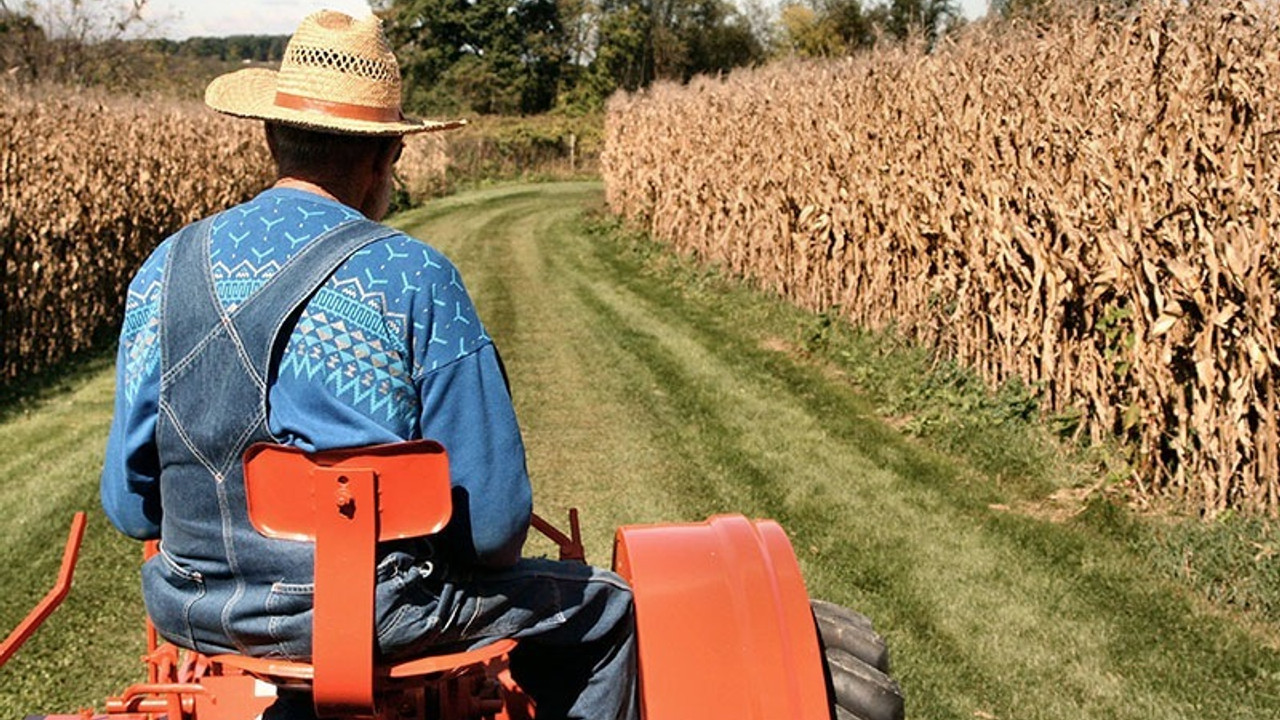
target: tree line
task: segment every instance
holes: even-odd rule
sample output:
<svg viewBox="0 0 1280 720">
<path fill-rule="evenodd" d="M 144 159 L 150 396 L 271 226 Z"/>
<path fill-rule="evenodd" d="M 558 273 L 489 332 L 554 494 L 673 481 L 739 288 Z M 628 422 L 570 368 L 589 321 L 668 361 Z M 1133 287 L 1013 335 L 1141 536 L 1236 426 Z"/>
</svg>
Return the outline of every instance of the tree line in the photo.
<svg viewBox="0 0 1280 720">
<path fill-rule="evenodd" d="M 832 57 L 852 53 L 885 41 L 916 36 L 930 43 L 962 23 L 956 0 L 791 0 L 776 11 L 761 0 L 374 0 L 403 68 L 408 110 L 431 114 L 533 114 L 559 108 L 575 111 L 595 111 L 615 89 L 636 90 L 659 80 L 685 81 L 697 74 L 725 73 L 785 56 Z M 136 38 L 155 29 L 146 27 L 147 0 L 52 0 L 0 0 L 0 72 L 19 79 L 105 85 L 117 89 L 176 89 L 189 94 L 231 63 L 280 61 L 289 37 L 268 35 L 188 38 L 180 41 Z M 1021 6 L 1037 0 L 1001 0 L 1004 6 Z"/>
<path fill-rule="evenodd" d="M 225 37 L 193 37 L 178 41 L 163 39 L 156 39 L 137 41 L 167 56 L 183 56 L 201 58 L 215 58 L 222 61 L 233 62 L 253 61 L 267 63 L 276 63 L 282 59 L 289 35 L 233 35 Z"/>
<path fill-rule="evenodd" d="M 759 65 L 779 56 L 832 57 L 852 53 L 883 41 L 918 36 L 929 43 L 963 23 L 956 0 L 822 0 L 794 0 L 773 13 L 756 0 L 580 0 L 383 0 L 378 6 L 405 72 L 408 107 L 420 112 L 539 113 L 553 108 L 596 109 L 615 89 L 636 90 L 659 80 L 686 81 L 694 75 L 724 73 L 743 66 Z"/>
</svg>

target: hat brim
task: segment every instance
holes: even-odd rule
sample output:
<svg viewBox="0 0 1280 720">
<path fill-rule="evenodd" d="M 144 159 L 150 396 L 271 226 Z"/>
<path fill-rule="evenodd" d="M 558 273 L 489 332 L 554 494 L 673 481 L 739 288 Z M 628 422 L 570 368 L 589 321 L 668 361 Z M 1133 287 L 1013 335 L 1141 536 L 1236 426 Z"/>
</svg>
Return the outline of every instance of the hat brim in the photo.
<svg viewBox="0 0 1280 720">
<path fill-rule="evenodd" d="M 205 103 L 215 111 L 236 117 L 276 122 L 324 132 L 359 135 L 402 135 L 451 129 L 465 126 L 467 121 L 434 121 L 406 118 L 391 122 L 381 122 L 340 117 L 321 112 L 286 108 L 275 105 L 277 76 L 277 71 L 252 67 L 216 77 L 205 90 Z"/>
</svg>

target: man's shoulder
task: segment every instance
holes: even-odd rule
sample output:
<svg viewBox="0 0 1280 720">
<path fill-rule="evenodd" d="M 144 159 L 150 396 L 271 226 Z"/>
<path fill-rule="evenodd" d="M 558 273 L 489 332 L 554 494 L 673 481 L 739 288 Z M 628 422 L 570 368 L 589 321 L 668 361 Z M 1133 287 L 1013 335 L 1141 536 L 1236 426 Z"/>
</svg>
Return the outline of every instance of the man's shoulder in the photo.
<svg viewBox="0 0 1280 720">
<path fill-rule="evenodd" d="M 170 236 L 157 245 L 138 268 L 129 284 L 126 305 L 131 308 L 138 305 L 154 302 L 158 297 L 158 290 L 163 277 L 165 263 L 175 236 Z"/>
<path fill-rule="evenodd" d="M 393 234 L 370 243 L 353 254 L 344 268 L 348 273 L 357 273 L 367 278 L 377 278 L 400 281 L 399 287 L 403 290 L 420 291 L 451 282 L 458 274 L 456 266 L 442 252 L 423 241 L 396 229 Z"/>
</svg>

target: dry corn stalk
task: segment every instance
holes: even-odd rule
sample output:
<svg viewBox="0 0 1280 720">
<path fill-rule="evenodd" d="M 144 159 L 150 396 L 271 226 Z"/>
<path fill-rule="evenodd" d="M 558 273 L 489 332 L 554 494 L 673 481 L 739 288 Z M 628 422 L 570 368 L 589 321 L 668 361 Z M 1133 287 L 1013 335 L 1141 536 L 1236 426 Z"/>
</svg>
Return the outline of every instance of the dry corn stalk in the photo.
<svg viewBox="0 0 1280 720">
<path fill-rule="evenodd" d="M 193 219 L 232 204 L 263 188 L 271 180 L 261 128 L 224 119 L 196 105 L 170 102 L 147 102 L 56 88 L 20 89 L 0 85 L 0 280 L 3 302 L 0 306 L 0 385 L 41 370 L 119 329 L 125 288 L 131 275 L 160 240 Z"/>
<path fill-rule="evenodd" d="M 446 133 L 423 133 L 406 137 L 403 153 L 396 167 L 396 173 L 412 203 L 417 203 L 442 194 L 447 182 L 446 175 L 449 163 Z"/>
<path fill-rule="evenodd" d="M 616 98 L 610 103 L 602 165 L 610 206 L 678 249 L 730 269 L 811 309 L 839 307 L 857 324 L 881 329 L 890 325 L 977 369 L 992 384 L 1017 376 L 1042 390 L 1042 408 L 1053 413 L 1078 413 L 1091 437 L 1119 436 L 1132 450 L 1138 493 L 1182 497 L 1212 515 L 1231 507 L 1273 514 L 1280 510 L 1280 413 L 1276 246 L 1280 207 L 1280 35 L 1274 7 L 1246 1 L 1222 4 L 1148 3 L 1124 18 L 1067 17 L 1053 25 L 977 27 L 928 54 L 918 48 L 888 48 L 840 62 L 780 65 Z"/>
<path fill-rule="evenodd" d="M 195 103 L 139 100 L 56 87 L 18 88 L 0 83 L 0 214 L 0 265 L 3 269 L 0 315 L 0 386 L 41 370 L 117 331 L 127 283 L 142 261 L 164 237 L 191 221 L 249 198 L 269 184 L 273 175 L 260 124 L 224 118 Z M 432 195 L 443 182 L 448 155 L 438 134 L 410 138 L 398 171 L 414 201 Z"/>
</svg>

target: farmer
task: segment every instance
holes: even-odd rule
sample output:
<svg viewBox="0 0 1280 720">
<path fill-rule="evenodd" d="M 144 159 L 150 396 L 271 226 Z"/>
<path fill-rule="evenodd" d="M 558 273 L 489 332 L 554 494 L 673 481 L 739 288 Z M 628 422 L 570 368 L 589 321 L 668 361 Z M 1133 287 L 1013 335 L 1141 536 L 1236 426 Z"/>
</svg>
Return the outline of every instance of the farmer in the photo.
<svg viewBox="0 0 1280 720">
<path fill-rule="evenodd" d="M 430 438 L 447 447 L 455 499 L 454 518 L 438 541 L 401 541 L 381 546 L 376 576 L 377 637 L 381 656 L 394 660 L 511 636 L 521 640 L 511 658 L 513 675 L 536 701 L 538 718 L 635 718 L 635 647 L 631 592 L 618 576 L 585 565 L 520 558 L 530 517 L 531 493 L 521 438 L 501 363 L 453 264 L 435 249 L 376 222 L 388 212 L 393 172 L 405 135 L 455 126 L 403 117 L 398 66 L 376 20 L 323 11 L 305 18 L 288 45 L 280 70 L 245 69 L 215 79 L 206 90 L 206 104 L 227 115 L 263 120 L 279 180 L 256 198 L 185 228 L 160 244 L 129 286 L 118 359 L 115 413 L 101 481 L 101 500 L 112 523 L 134 539 L 164 538 L 159 553 L 143 567 L 143 591 L 149 615 L 164 638 L 196 651 L 307 659 L 310 655 L 313 558 L 309 544 L 263 538 L 247 522 L 241 455 L 254 442 L 280 442 L 310 451 Z"/>
</svg>

